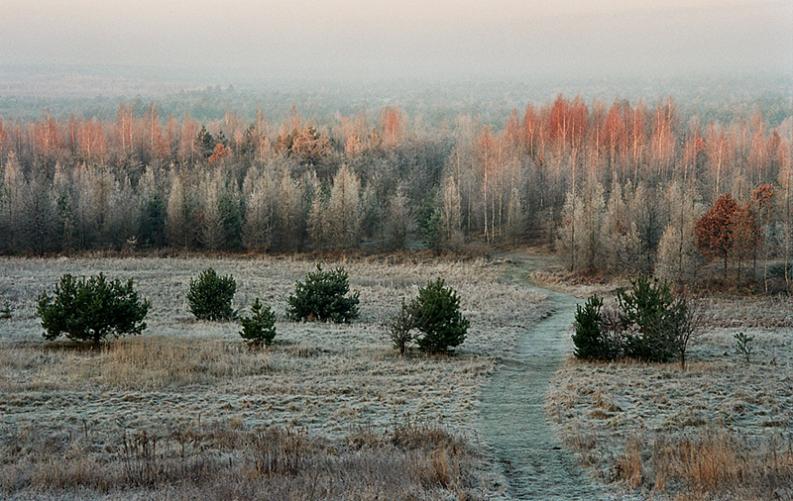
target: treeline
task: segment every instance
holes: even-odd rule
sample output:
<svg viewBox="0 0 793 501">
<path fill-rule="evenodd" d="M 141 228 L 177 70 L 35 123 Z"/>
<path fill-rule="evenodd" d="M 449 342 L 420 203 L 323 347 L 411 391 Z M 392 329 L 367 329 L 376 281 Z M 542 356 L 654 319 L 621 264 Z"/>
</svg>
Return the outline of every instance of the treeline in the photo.
<svg viewBox="0 0 793 501">
<path fill-rule="evenodd" d="M 142 116 L 121 105 L 114 122 L 73 118 L 62 122 L 46 116 L 35 122 L 0 122 L 0 161 L 3 173 L 0 195 L 0 253 L 36 253 L 129 247 L 237 251 L 285 251 L 327 249 L 400 249 L 420 242 L 435 248 L 457 248 L 472 242 L 495 244 L 530 240 L 549 243 L 565 256 L 572 271 L 660 272 L 678 277 L 694 272 L 703 259 L 716 258 L 728 263 L 761 257 L 791 260 L 791 144 L 793 117 L 772 129 L 759 116 L 727 124 L 699 122 L 696 117 L 681 117 L 671 99 L 652 106 L 618 101 L 609 106 L 560 97 L 552 103 L 515 112 L 497 129 L 464 115 L 445 126 L 431 127 L 393 107 L 384 108 L 376 121 L 359 114 L 319 125 L 294 113 L 281 124 L 270 124 L 261 113 L 251 124 L 228 112 L 222 121 L 200 124 L 190 118 L 161 117 L 153 104 Z M 701 218 L 727 193 L 736 205 L 707 236 Z M 749 231 L 751 240 L 737 236 Z"/>
</svg>

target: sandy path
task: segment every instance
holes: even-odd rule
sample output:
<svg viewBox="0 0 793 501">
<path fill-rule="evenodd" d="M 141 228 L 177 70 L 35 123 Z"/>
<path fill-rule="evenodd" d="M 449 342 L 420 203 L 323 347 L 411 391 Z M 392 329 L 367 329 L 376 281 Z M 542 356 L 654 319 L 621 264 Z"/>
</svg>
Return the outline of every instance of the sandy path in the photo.
<svg viewBox="0 0 793 501">
<path fill-rule="evenodd" d="M 553 374 L 571 348 L 569 328 L 573 320 L 576 299 L 571 296 L 532 286 L 525 285 L 547 295 L 554 305 L 551 315 L 526 331 L 513 352 L 504 357 L 488 383 L 483 389 L 480 428 L 482 436 L 491 449 L 509 483 L 508 494 L 514 499 L 560 500 L 587 499 L 612 499 L 595 485 L 577 465 L 573 456 L 561 446 L 544 412 L 544 400 Z"/>
</svg>

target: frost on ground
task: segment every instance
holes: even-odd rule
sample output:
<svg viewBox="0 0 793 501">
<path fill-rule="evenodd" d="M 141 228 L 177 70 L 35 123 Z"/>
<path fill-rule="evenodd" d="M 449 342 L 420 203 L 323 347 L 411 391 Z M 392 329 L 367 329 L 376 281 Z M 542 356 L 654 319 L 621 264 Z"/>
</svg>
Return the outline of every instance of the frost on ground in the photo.
<svg viewBox="0 0 793 501">
<path fill-rule="evenodd" d="M 349 326 L 285 322 L 286 300 L 295 282 L 314 267 L 312 262 L 288 259 L 125 258 L 127 259 L 0 259 L 0 294 L 11 301 L 14 317 L 0 323 L 0 491 L 20 496 L 44 491 L 84 496 L 112 495 L 117 489 L 138 489 L 145 498 L 152 488 L 169 497 L 190 497 L 195 479 L 227 478 L 219 497 L 247 497 L 265 477 L 284 487 L 272 491 L 277 499 L 303 492 L 300 486 L 315 485 L 317 498 L 352 491 L 359 498 L 386 496 L 436 497 L 439 491 L 485 496 L 492 487 L 473 428 L 478 410 L 480 388 L 498 356 L 514 346 L 518 333 L 542 316 L 546 307 L 540 295 L 499 280 L 500 271 L 484 262 L 427 261 L 398 264 L 373 260 L 346 261 L 352 287 L 361 292 L 361 318 Z M 88 275 L 102 271 L 114 278 L 134 278 L 142 295 L 153 302 L 143 336 L 112 341 L 97 353 L 62 342 L 45 344 L 35 312 L 35 298 L 51 288 L 61 274 Z M 390 345 L 383 322 L 398 310 L 401 298 L 414 296 L 419 286 L 439 275 L 460 291 L 464 311 L 471 321 L 470 335 L 455 357 L 427 357 L 414 352 L 402 359 Z M 237 307 L 248 307 L 257 296 L 272 306 L 278 316 L 276 344 L 268 350 L 249 351 L 238 336 L 238 324 L 193 321 L 184 298 L 190 278 L 210 265 L 220 273 L 231 273 L 238 279 Z M 348 468 L 350 473 L 338 483 L 327 471 Z"/>
<path fill-rule="evenodd" d="M 705 301 L 703 333 L 691 350 L 689 368 L 683 373 L 677 364 L 611 363 L 585 363 L 570 359 L 555 375 L 546 409 L 556 423 L 565 443 L 579 455 L 579 459 L 605 481 L 621 483 L 659 498 L 702 499 L 793 499 L 793 328 L 793 306 L 789 299 L 741 299 L 711 298 Z M 754 336 L 754 350 L 748 362 L 735 349 L 734 335 L 739 332 Z"/>
</svg>

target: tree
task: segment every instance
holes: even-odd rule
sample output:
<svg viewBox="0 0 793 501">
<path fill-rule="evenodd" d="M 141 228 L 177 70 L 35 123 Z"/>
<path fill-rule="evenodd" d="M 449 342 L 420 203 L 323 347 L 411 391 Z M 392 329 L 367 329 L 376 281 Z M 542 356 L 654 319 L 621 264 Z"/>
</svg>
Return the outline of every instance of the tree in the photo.
<svg viewBox="0 0 793 501">
<path fill-rule="evenodd" d="M 247 250 L 266 251 L 271 247 L 275 225 L 275 188 L 274 183 L 269 174 L 263 174 L 254 180 L 246 199 L 245 221 L 242 232 L 243 245 Z"/>
<path fill-rule="evenodd" d="M 774 186 L 769 183 L 764 183 L 756 187 L 751 194 L 752 206 L 757 217 L 757 221 L 760 226 L 761 242 L 763 253 L 763 275 L 764 289 L 767 294 L 768 291 L 768 272 L 769 250 L 770 245 L 767 241 L 770 233 L 774 217 L 775 207 L 775 193 Z"/>
<path fill-rule="evenodd" d="M 341 323 L 348 323 L 358 317 L 359 292 L 355 291 L 350 294 L 348 273 L 341 267 L 326 271 L 322 269 L 321 265 L 317 264 L 315 271 L 306 274 L 304 281 L 297 281 L 294 292 L 288 299 L 287 315 L 290 319 L 298 321 L 315 321 Z"/>
<path fill-rule="evenodd" d="M 387 216 L 385 220 L 385 233 L 386 247 L 391 250 L 402 249 L 406 246 L 408 234 L 412 229 L 412 215 L 409 205 L 409 201 L 402 186 L 399 186 L 389 200 L 388 207 Z"/>
<path fill-rule="evenodd" d="M 191 243 L 189 238 L 188 223 L 189 217 L 185 193 L 182 178 L 179 173 L 173 172 L 171 176 L 171 185 L 166 210 L 166 231 L 168 244 L 173 247 L 186 247 Z"/>
<path fill-rule="evenodd" d="M 222 190 L 220 173 L 207 173 L 201 182 L 199 200 L 201 204 L 201 242 L 206 249 L 211 250 L 218 250 L 222 248 L 225 242 L 223 219 L 220 202 L 221 202 Z"/>
<path fill-rule="evenodd" d="M 277 203 L 275 209 L 275 213 L 278 239 L 276 248 L 280 250 L 293 250 L 299 247 L 302 242 L 302 236 L 304 228 L 302 192 L 297 184 L 292 178 L 288 170 L 283 168 L 278 189 Z"/>
<path fill-rule="evenodd" d="M 507 234 L 511 242 L 515 243 L 523 238 L 525 231 L 526 219 L 519 190 L 516 186 L 510 193 L 509 200 L 507 207 Z"/>
<path fill-rule="evenodd" d="M 124 176 L 121 180 L 113 179 L 107 201 L 107 212 L 104 218 L 103 241 L 112 243 L 114 247 L 119 248 L 128 243 L 135 241 L 140 227 L 140 210 L 137 197 L 133 190 L 128 176 Z"/>
<path fill-rule="evenodd" d="M 199 274 L 198 278 L 190 280 L 187 298 L 190 310 L 198 320 L 229 321 L 237 317 L 232 305 L 237 286 L 236 282 L 232 275 L 221 276 L 212 268 L 208 268 Z"/>
<path fill-rule="evenodd" d="M 262 344 L 267 346 L 271 345 L 276 335 L 275 320 L 275 315 L 270 307 L 262 304 L 259 298 L 256 298 L 251 308 L 251 312 L 249 316 L 244 316 L 240 319 L 241 325 L 240 335 L 249 346 L 254 347 L 258 347 Z"/>
<path fill-rule="evenodd" d="M 636 223 L 624 199 L 621 185 L 615 181 L 610 194 L 603 219 L 603 246 L 606 259 L 606 266 L 611 272 L 622 273 L 629 273 L 639 269 L 641 244 Z"/>
<path fill-rule="evenodd" d="M 421 350 L 431 353 L 445 353 L 458 346 L 464 342 L 470 323 L 460 310 L 460 299 L 457 293 L 453 288 L 446 286 L 442 277 L 427 283 L 427 285 L 419 289 L 418 296 L 409 304 L 409 312 L 413 319 L 415 328 L 422 333 L 417 339 L 417 344 Z"/>
<path fill-rule="evenodd" d="M 734 252 L 738 266 L 738 281 L 740 281 L 741 275 L 741 263 L 747 259 L 751 258 L 753 262 L 753 271 L 756 276 L 756 262 L 758 249 L 762 242 L 762 235 L 751 203 L 739 204 L 734 216 Z"/>
<path fill-rule="evenodd" d="M 357 245 L 360 233 L 362 218 L 362 213 L 360 205 L 360 181 L 347 165 L 343 165 L 334 177 L 327 208 L 327 222 L 333 241 L 328 243 L 335 247 L 345 249 L 351 248 Z"/>
<path fill-rule="evenodd" d="M 405 355 L 408 344 L 412 341 L 413 337 L 412 331 L 415 326 L 415 320 L 411 309 L 403 297 L 400 309 L 396 315 L 388 322 L 387 326 L 390 338 L 395 348 L 397 348 L 402 356 Z"/>
<path fill-rule="evenodd" d="M 138 201 L 140 204 L 140 219 L 138 233 L 142 244 L 149 247 L 160 248 L 165 244 L 166 238 L 166 206 L 157 185 L 153 169 L 147 167 L 138 185 Z"/>
<path fill-rule="evenodd" d="M 322 249 L 328 245 L 328 240 L 332 237 L 326 222 L 327 204 L 327 197 L 323 191 L 319 190 L 313 197 L 308 217 L 308 232 L 311 242 L 315 249 Z"/>
<path fill-rule="evenodd" d="M 17 252 L 21 250 L 23 237 L 20 225 L 24 222 L 23 209 L 23 203 L 26 187 L 24 175 L 13 151 L 9 156 L 4 167 L 3 180 L 0 190 L 0 230 L 5 237 L 0 240 L 0 249 L 4 252 Z"/>
<path fill-rule="evenodd" d="M 463 238 L 461 224 L 461 203 L 460 194 L 455 179 L 450 176 L 445 180 L 441 194 L 440 213 L 441 237 L 442 242 L 447 246 L 453 248 L 457 247 L 463 242 Z"/>
<path fill-rule="evenodd" d="M 54 340 L 63 334 L 69 339 L 92 343 L 96 346 L 109 336 L 121 336 L 131 334 L 139 334 L 146 328 L 145 317 L 150 307 L 148 300 L 141 299 L 131 278 L 126 283 L 118 280 L 108 281 L 101 272 L 99 275 L 78 279 L 68 274 L 61 277 L 52 297 L 45 293 L 38 298 L 37 311 L 45 331 L 43 335 L 46 340 Z"/>
<path fill-rule="evenodd" d="M 676 332 L 672 321 L 679 320 L 675 317 L 674 298 L 668 283 L 644 277 L 632 281 L 630 290 L 620 290 L 616 296 L 620 312 L 620 320 L 625 331 L 625 355 L 642 360 L 654 362 L 666 362 L 672 359 L 677 352 Z"/>
<path fill-rule="evenodd" d="M 222 231 L 222 243 L 221 248 L 233 251 L 241 249 L 242 245 L 242 237 L 243 215 L 239 191 L 235 183 L 231 182 L 231 187 L 227 186 L 223 188 L 218 201 L 218 210 L 220 218 Z"/>
<path fill-rule="evenodd" d="M 595 271 L 603 253 L 602 238 L 602 229 L 605 212 L 605 204 L 603 198 L 603 188 L 599 183 L 595 183 L 583 190 L 583 196 L 570 191 L 567 195 L 562 213 L 562 219 L 558 234 L 557 246 L 566 257 L 572 271 L 585 271 L 590 273 Z"/>
<path fill-rule="evenodd" d="M 722 194 L 714 204 L 697 222 L 695 228 L 697 246 L 704 255 L 708 257 L 722 259 L 724 279 L 726 279 L 729 258 L 733 250 L 735 239 L 736 212 L 738 211 L 738 204 L 730 194 Z"/>
<path fill-rule="evenodd" d="M 620 356 L 620 346 L 614 337 L 610 336 L 602 317 L 603 299 L 596 294 L 588 298 L 584 305 L 576 305 L 575 321 L 574 322 L 575 332 L 572 337 L 574 345 L 574 353 L 577 358 L 593 360 L 612 360 Z"/>
<path fill-rule="evenodd" d="M 701 316 L 694 302 L 684 293 L 681 293 L 676 296 L 669 309 L 666 320 L 667 328 L 672 334 L 673 341 L 675 350 L 682 370 L 686 370 L 688 348 L 699 332 L 699 328 L 701 321 Z"/>
<path fill-rule="evenodd" d="M 696 235 L 695 228 L 698 209 L 695 203 L 696 192 L 691 188 L 681 188 L 680 183 L 674 182 L 667 189 L 665 201 L 669 209 L 669 222 L 663 232 L 659 243 L 655 269 L 655 275 L 660 279 L 672 281 L 681 284 L 686 280 L 690 280 L 695 276 L 702 259 L 696 244 Z"/>
</svg>

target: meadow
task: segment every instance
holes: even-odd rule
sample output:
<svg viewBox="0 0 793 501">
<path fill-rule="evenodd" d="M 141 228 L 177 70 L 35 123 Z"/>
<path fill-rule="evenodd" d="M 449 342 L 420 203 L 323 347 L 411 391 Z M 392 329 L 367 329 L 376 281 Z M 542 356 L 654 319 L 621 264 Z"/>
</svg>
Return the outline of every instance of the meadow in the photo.
<svg viewBox="0 0 793 501">
<path fill-rule="evenodd" d="M 157 496 L 183 500 L 197 496 L 251 498 L 292 499 L 360 498 L 485 498 L 503 491 L 505 482 L 475 431 L 480 389 L 501 355 L 509 351 L 520 333 L 546 313 L 542 296 L 501 279 L 502 269 L 483 260 L 457 261 L 422 259 L 369 258 L 342 263 L 350 273 L 351 287 L 361 292 L 361 318 L 349 325 L 292 322 L 285 319 L 286 300 L 296 281 L 315 266 L 313 261 L 275 258 L 90 258 L 0 259 L 0 290 L 13 306 L 12 319 L 0 322 L 0 488 L 4 497 L 145 498 Z M 143 335 L 116 339 L 94 351 L 65 341 L 45 342 L 35 311 L 36 296 L 51 289 L 61 274 L 86 275 L 101 272 L 113 277 L 134 278 L 142 295 L 153 302 Z M 464 314 L 472 321 L 467 340 L 455 356 L 430 356 L 411 351 L 403 358 L 391 345 L 383 323 L 398 310 L 401 298 L 413 296 L 419 286 L 440 275 L 460 292 Z M 272 306 L 277 316 L 277 337 L 272 347 L 252 351 L 239 339 L 239 324 L 194 321 L 184 298 L 190 279 L 208 266 L 237 277 L 239 284 L 235 307 L 246 309 L 256 296 Z"/>
<path fill-rule="evenodd" d="M 738 296 L 711 294 L 697 298 L 701 314 L 700 329 L 692 343 L 686 370 L 682 370 L 679 363 L 650 363 L 634 361 L 592 362 L 569 357 L 553 377 L 545 408 L 565 446 L 575 454 L 581 464 L 602 483 L 623 487 L 648 499 L 730 499 L 743 500 L 790 499 L 793 495 L 793 332 L 793 307 L 788 296 Z M 747 353 L 739 351 L 735 336 L 741 334 L 751 337 Z M 604 289 L 593 285 L 573 289 Z"/>
</svg>

